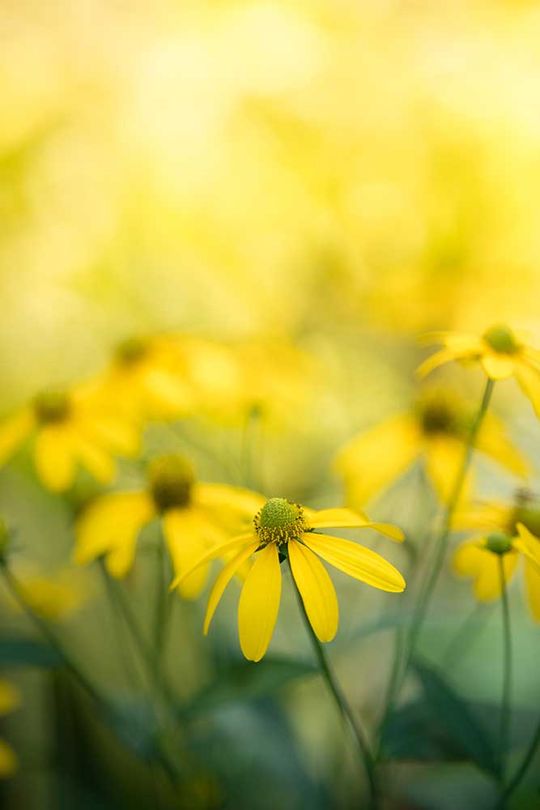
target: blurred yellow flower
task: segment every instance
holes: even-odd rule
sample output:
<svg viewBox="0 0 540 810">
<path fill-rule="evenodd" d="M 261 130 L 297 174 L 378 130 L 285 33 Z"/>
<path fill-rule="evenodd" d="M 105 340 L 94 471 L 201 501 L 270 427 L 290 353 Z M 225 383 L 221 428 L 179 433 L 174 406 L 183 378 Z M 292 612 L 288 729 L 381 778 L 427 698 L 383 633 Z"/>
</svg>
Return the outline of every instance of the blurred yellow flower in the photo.
<svg viewBox="0 0 540 810">
<path fill-rule="evenodd" d="M 160 519 L 175 574 L 182 575 L 206 552 L 222 542 L 230 525 L 239 530 L 264 500 L 261 496 L 241 488 L 222 484 L 201 483 L 196 480 L 190 463 L 180 455 L 158 457 L 149 467 L 147 486 L 144 490 L 106 494 L 90 504 L 78 522 L 75 561 L 79 564 L 85 564 L 103 555 L 107 569 L 113 577 L 123 578 L 133 566 L 138 535 L 144 526 L 156 518 Z M 183 582 L 180 592 L 186 599 L 196 598 L 204 587 L 208 573 L 208 566 L 204 566 Z"/>
<path fill-rule="evenodd" d="M 57 621 L 68 616 L 78 609 L 85 601 L 88 595 L 88 586 L 80 576 L 74 576 L 74 572 L 68 569 L 64 569 L 52 575 L 35 574 L 30 572 L 21 572 L 19 583 L 21 592 L 25 602 L 33 612 L 50 621 Z M 10 606 L 13 610 L 20 611 L 20 604 L 7 595 Z"/>
<path fill-rule="evenodd" d="M 436 352 L 422 363 L 418 369 L 418 374 L 423 377 L 440 366 L 450 361 L 479 362 L 489 380 L 502 380 L 513 376 L 534 407 L 536 414 L 540 416 L 540 352 L 524 343 L 507 325 L 495 325 L 486 330 L 481 336 L 460 333 L 446 332 L 435 333 L 431 336 L 434 342 L 442 344 L 443 348 Z"/>
<path fill-rule="evenodd" d="M 443 389 L 431 389 L 424 392 L 409 412 L 391 418 L 352 439 L 338 452 L 334 464 L 335 470 L 345 483 L 347 503 L 354 508 L 360 506 L 402 474 L 418 458 L 422 459 L 427 473 L 442 501 L 447 498 L 463 460 L 464 444 L 468 437 L 474 414 L 466 400 L 458 398 L 453 392 Z M 504 425 L 489 412 L 484 418 L 476 443 L 478 449 L 517 475 L 524 476 L 528 470 L 527 462 L 506 436 Z"/>
<path fill-rule="evenodd" d="M 315 529 L 340 528 L 373 528 L 395 540 L 403 540 L 402 531 L 393 525 L 372 522 L 364 515 L 345 509 L 310 510 L 283 498 L 270 498 L 254 517 L 251 530 L 210 550 L 190 569 L 175 579 L 171 587 L 181 587 L 187 577 L 192 577 L 200 567 L 206 567 L 211 559 L 235 552 L 218 576 L 210 594 L 204 625 L 206 634 L 223 593 L 234 575 L 251 556 L 255 557 L 242 588 L 238 610 L 238 625 L 241 650 L 248 660 L 258 661 L 264 656 L 273 634 L 279 608 L 281 593 L 280 555 L 288 555 L 294 578 L 313 629 L 320 641 L 327 642 L 334 638 L 338 627 L 338 602 L 333 584 L 319 557 L 350 576 L 387 592 L 402 592 L 406 583 L 397 569 L 378 554 L 352 541 L 317 533 Z"/>
<path fill-rule="evenodd" d="M 116 472 L 112 454 L 134 454 L 138 446 L 137 432 L 123 420 L 111 412 L 94 394 L 91 388 L 85 385 L 69 390 L 47 390 L 36 395 L 31 403 L 5 421 L 0 427 L 0 464 L 5 463 L 28 438 L 32 438 L 34 460 L 38 475 L 45 486 L 54 491 L 64 491 L 72 485 L 79 465 L 84 468 L 101 483 L 109 483 Z"/>
<path fill-rule="evenodd" d="M 0 715 L 5 715 L 19 706 L 20 698 L 18 691 L 7 681 L 0 679 Z M 17 758 L 13 750 L 4 740 L 0 739 L 0 778 L 6 778 L 11 776 L 17 768 Z"/>
<path fill-rule="evenodd" d="M 524 562 L 524 574 L 529 606 L 534 619 L 540 622 L 540 509 L 528 492 L 519 491 L 515 503 L 487 502 L 463 511 L 456 517 L 455 524 L 459 527 L 467 526 L 484 529 L 484 533 L 462 543 L 456 551 L 453 562 L 454 571 L 461 576 L 474 577 L 474 594 L 479 601 L 492 601 L 501 596 L 501 583 L 498 556 L 502 556 L 505 579 L 508 583 L 515 572 L 520 556 Z"/>
</svg>

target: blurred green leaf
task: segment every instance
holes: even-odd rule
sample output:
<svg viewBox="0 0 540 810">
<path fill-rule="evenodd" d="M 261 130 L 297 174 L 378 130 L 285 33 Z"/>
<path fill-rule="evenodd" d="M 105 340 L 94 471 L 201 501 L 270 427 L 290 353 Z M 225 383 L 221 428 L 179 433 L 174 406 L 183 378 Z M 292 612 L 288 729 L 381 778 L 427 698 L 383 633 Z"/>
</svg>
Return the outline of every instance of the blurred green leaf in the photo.
<svg viewBox="0 0 540 810">
<path fill-rule="evenodd" d="M 495 749 L 486 730 L 471 708 L 455 691 L 435 669 L 423 663 L 415 663 L 415 670 L 420 680 L 423 693 L 421 698 L 407 705 L 395 713 L 388 723 L 383 736 L 383 745 L 386 757 L 393 759 L 408 759 L 446 761 L 466 760 L 474 763 L 482 770 L 493 775 L 499 774 Z"/>
<path fill-rule="evenodd" d="M 58 655 L 51 647 L 31 639 L 25 638 L 0 639 L 0 666 L 26 666 L 52 668 L 57 667 L 61 665 L 61 660 Z"/>
<path fill-rule="evenodd" d="M 294 680 L 313 674 L 318 671 L 314 663 L 275 658 L 267 658 L 256 664 L 245 661 L 235 662 L 219 672 L 215 680 L 198 693 L 187 708 L 187 714 L 197 713 L 213 709 L 230 702 L 252 700 L 263 697 L 279 689 Z"/>
</svg>

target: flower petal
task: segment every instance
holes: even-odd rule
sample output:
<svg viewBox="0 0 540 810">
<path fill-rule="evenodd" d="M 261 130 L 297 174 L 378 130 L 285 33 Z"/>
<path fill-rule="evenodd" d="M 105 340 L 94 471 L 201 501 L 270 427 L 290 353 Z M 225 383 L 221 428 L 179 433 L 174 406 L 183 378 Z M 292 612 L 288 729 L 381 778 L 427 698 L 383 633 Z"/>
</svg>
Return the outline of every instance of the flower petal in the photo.
<svg viewBox="0 0 540 810">
<path fill-rule="evenodd" d="M 526 559 L 525 564 L 525 578 L 528 600 L 531 613 L 533 617 L 536 621 L 540 622 L 540 568 L 539 568 Z"/>
<path fill-rule="evenodd" d="M 493 380 L 499 380 L 506 379 L 514 374 L 515 368 L 515 362 L 512 356 L 489 351 L 484 353 L 480 360 L 482 367 L 489 378 Z"/>
<path fill-rule="evenodd" d="M 143 525 L 150 521 L 155 515 L 155 509 L 148 495 L 143 492 L 122 492 L 103 496 L 90 505 L 79 520 L 76 530 L 76 545 L 73 560 L 78 564 L 85 564 L 105 554 L 107 568 L 113 577 L 122 577 L 127 573 L 132 565 L 135 552 L 137 536 Z"/>
<path fill-rule="evenodd" d="M 529 465 L 524 457 L 512 443 L 507 435 L 505 425 L 493 413 L 487 412 L 484 417 L 476 442 L 477 449 L 481 451 L 517 475 L 526 476 L 530 470 Z M 539 405 L 540 403 L 540 375 L 538 375 L 539 395 Z"/>
<path fill-rule="evenodd" d="M 332 640 L 337 632 L 339 612 L 337 599 L 334 586 L 325 568 L 314 553 L 300 543 L 291 540 L 288 545 L 288 553 L 295 582 L 301 595 L 308 618 L 318 639 L 322 642 L 328 642 Z"/>
<path fill-rule="evenodd" d="M 277 547 L 273 542 L 257 553 L 252 567 L 242 589 L 238 610 L 238 624 L 240 643 L 243 654 L 248 660 L 259 661 L 264 655 L 271 640 L 278 614 L 281 592 L 281 572 Z"/>
<path fill-rule="evenodd" d="M 525 362 L 517 362 L 515 370 L 515 377 L 520 387 L 525 395 L 530 401 L 537 416 L 540 417 L 540 372 Z"/>
<path fill-rule="evenodd" d="M 373 551 L 348 540 L 326 535 L 319 535 L 312 533 L 305 533 L 302 537 L 303 543 L 323 559 L 343 572 L 372 586 L 390 592 L 401 592 L 406 588 L 405 580 L 397 569 L 380 555 Z"/>
<path fill-rule="evenodd" d="M 38 474 L 45 485 L 53 491 L 62 491 L 68 489 L 72 483 L 75 475 L 75 457 L 73 435 L 70 429 L 64 426 L 48 426 L 41 429 L 36 436 L 35 445 L 35 462 Z"/>
<path fill-rule="evenodd" d="M 501 583 L 499 563 L 499 556 L 485 548 L 485 538 L 478 538 L 474 540 L 468 540 L 457 549 L 453 561 L 453 568 L 459 575 L 474 578 L 474 595 L 480 601 L 493 601 L 501 596 Z M 506 583 L 510 581 L 518 561 L 518 554 L 512 550 L 502 556 Z"/>
<path fill-rule="evenodd" d="M 519 539 L 514 541 L 514 546 L 519 550 L 534 564 L 540 569 L 540 539 L 530 532 L 522 523 L 518 523 L 517 527 Z"/>
<path fill-rule="evenodd" d="M 222 570 L 218 576 L 211 590 L 204 622 L 204 626 L 203 631 L 205 635 L 208 633 L 209 627 L 216 609 L 228 584 L 232 578 L 251 555 L 256 550 L 258 543 L 255 541 L 246 548 L 241 549 L 227 564 Z"/>
<path fill-rule="evenodd" d="M 167 511 L 163 517 L 163 529 L 171 557 L 175 574 L 181 576 L 195 565 L 207 551 L 215 547 L 217 538 L 222 539 L 222 535 L 195 509 L 174 509 Z M 191 575 L 184 578 L 178 588 L 181 595 L 188 600 L 198 598 L 206 583 L 209 567 L 208 563 L 196 568 Z"/>
<path fill-rule="evenodd" d="M 34 426 L 34 419 L 30 409 L 24 409 L 4 421 L 0 426 L 0 464 L 3 464 L 26 438 Z"/>
<path fill-rule="evenodd" d="M 444 348 L 439 350 L 422 362 L 416 371 L 416 375 L 421 378 L 423 378 L 442 365 L 457 359 L 461 356 L 456 352 L 447 348 Z"/>
<path fill-rule="evenodd" d="M 220 557 L 225 557 L 229 553 L 234 552 L 256 540 L 258 545 L 258 539 L 252 531 L 235 537 L 223 543 L 216 546 L 208 551 L 196 562 L 187 570 L 180 575 L 176 576 L 169 587 L 172 590 L 180 586 L 184 580 L 194 572 L 198 567 L 203 565 L 210 561 Z"/>
<path fill-rule="evenodd" d="M 110 483 L 114 477 L 115 473 L 115 465 L 110 455 L 97 444 L 79 434 L 74 432 L 73 443 L 74 447 L 74 451 L 80 462 L 98 482 L 105 484 Z"/>
<path fill-rule="evenodd" d="M 194 486 L 194 498 L 201 506 L 214 508 L 229 509 L 252 518 L 265 504 L 266 498 L 258 493 L 249 490 L 244 488 L 223 484 L 201 483 Z"/>
</svg>

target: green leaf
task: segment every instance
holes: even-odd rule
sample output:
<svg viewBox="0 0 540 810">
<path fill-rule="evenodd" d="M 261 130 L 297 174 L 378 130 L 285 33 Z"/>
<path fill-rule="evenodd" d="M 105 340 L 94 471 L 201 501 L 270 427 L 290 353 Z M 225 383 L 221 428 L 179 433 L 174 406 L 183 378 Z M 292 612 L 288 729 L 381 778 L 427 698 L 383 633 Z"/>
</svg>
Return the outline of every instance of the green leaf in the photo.
<svg viewBox="0 0 540 810">
<path fill-rule="evenodd" d="M 266 658 L 258 663 L 243 661 L 235 662 L 219 672 L 215 680 L 197 694 L 187 708 L 188 714 L 210 710 L 230 702 L 254 700 L 267 695 L 281 688 L 292 681 L 318 672 L 316 665 L 306 662 L 275 658 Z"/>
<path fill-rule="evenodd" d="M 34 667 L 55 668 L 61 665 L 61 660 L 57 653 L 49 646 L 37 641 L 26 638 L 10 638 L 6 639 L 0 639 L 0 666 L 25 666 Z"/>
<path fill-rule="evenodd" d="M 482 770 L 492 775 L 498 776 L 498 765 L 495 749 L 485 728 L 471 708 L 445 680 L 438 671 L 424 663 L 416 662 L 415 669 L 422 687 L 422 697 L 397 711 L 388 723 L 383 736 L 383 747 L 387 758 L 447 761 L 463 760 L 473 762 Z"/>
</svg>

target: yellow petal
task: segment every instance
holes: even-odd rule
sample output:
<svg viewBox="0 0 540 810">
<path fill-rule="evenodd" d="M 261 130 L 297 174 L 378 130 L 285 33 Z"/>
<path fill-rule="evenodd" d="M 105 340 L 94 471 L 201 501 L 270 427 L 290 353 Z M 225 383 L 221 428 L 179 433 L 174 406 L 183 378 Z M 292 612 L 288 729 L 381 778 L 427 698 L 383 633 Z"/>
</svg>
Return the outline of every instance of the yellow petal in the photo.
<svg viewBox="0 0 540 810">
<path fill-rule="evenodd" d="M 540 568 L 540 539 L 530 532 L 522 523 L 518 523 L 517 527 L 519 539 L 514 541 L 514 547 L 518 548 L 531 562 Z"/>
<path fill-rule="evenodd" d="M 357 436 L 347 443 L 337 455 L 334 462 L 334 469 L 344 479 L 347 495 L 347 501 L 356 509 L 399 476 L 409 467 L 418 453 L 420 437 L 416 421 L 408 415 L 398 415 Z"/>
<path fill-rule="evenodd" d="M 434 436 L 426 441 L 425 448 L 425 460 L 426 470 L 438 496 L 445 503 L 448 499 L 456 480 L 457 473 L 463 462 L 464 454 L 464 444 L 456 439 L 448 436 Z M 466 479 L 463 497 L 465 497 L 470 484 L 471 475 L 469 474 Z"/>
<path fill-rule="evenodd" d="M 500 380 L 505 379 L 513 375 L 515 369 L 514 360 L 511 356 L 500 354 L 493 352 L 486 352 L 481 359 L 481 363 L 487 376 L 493 380 Z"/>
<path fill-rule="evenodd" d="M 469 577 L 476 576 L 482 568 L 486 555 L 492 556 L 485 547 L 485 539 L 482 537 L 466 541 L 458 547 L 453 557 L 452 564 L 454 572 L 460 576 Z"/>
<path fill-rule="evenodd" d="M 485 416 L 475 444 L 478 449 L 517 475 L 526 476 L 530 470 L 529 465 L 524 457 L 507 436 L 504 423 L 493 414 L 488 412 Z M 540 375 L 539 377 L 539 395 L 540 393 Z"/>
<path fill-rule="evenodd" d="M 187 570 L 182 574 L 176 576 L 170 586 L 170 591 L 180 586 L 184 580 L 200 567 L 211 561 L 220 557 L 226 557 L 229 553 L 234 552 L 251 543 L 259 540 L 253 532 L 244 533 L 216 546 L 208 551 L 196 562 Z"/>
<path fill-rule="evenodd" d="M 212 484 L 201 483 L 194 486 L 194 498 L 199 505 L 207 507 L 230 509 L 251 518 L 263 507 L 267 499 L 258 493 L 249 490 L 244 488 L 222 484 Z"/>
<path fill-rule="evenodd" d="M 67 489 L 72 484 L 75 473 L 75 462 L 73 434 L 68 426 L 45 426 L 38 432 L 35 442 L 35 460 L 37 471 L 45 486 L 54 491 L 61 491 Z"/>
<path fill-rule="evenodd" d="M 537 566 L 533 564 L 527 559 L 525 562 L 525 579 L 529 606 L 532 615 L 535 620 L 540 622 L 540 570 Z"/>
<path fill-rule="evenodd" d="M 319 535 L 312 533 L 306 533 L 301 537 L 305 545 L 329 563 L 345 573 L 374 587 L 390 592 L 402 592 L 405 587 L 405 580 L 397 569 L 380 555 L 373 551 L 348 540 L 326 535 Z"/>
<path fill-rule="evenodd" d="M 20 702 L 20 696 L 18 690 L 8 681 L 2 679 L 0 682 L 0 715 L 4 715 L 17 707 Z"/>
<path fill-rule="evenodd" d="M 192 403 L 192 399 L 185 384 L 181 380 L 180 375 L 163 369 L 148 367 L 142 379 L 147 402 L 155 416 L 169 416 L 182 413 L 189 409 Z"/>
<path fill-rule="evenodd" d="M 106 452 L 98 445 L 76 432 L 73 439 L 74 451 L 80 462 L 90 473 L 95 479 L 101 483 L 106 484 L 111 482 L 115 475 L 115 465 L 110 455 Z"/>
<path fill-rule="evenodd" d="M 540 372 L 535 368 L 524 362 L 517 362 L 515 370 L 515 377 L 524 394 L 530 401 L 537 416 L 540 417 Z"/>
<path fill-rule="evenodd" d="M 229 582 L 256 549 L 259 542 L 255 541 L 245 548 L 241 549 L 227 564 L 222 570 L 218 576 L 210 593 L 203 629 L 205 635 L 208 633 L 209 627 L 216 609 Z"/>
<path fill-rule="evenodd" d="M 216 545 L 216 539 L 222 539 L 222 534 L 216 531 L 214 526 L 194 509 L 187 508 L 168 510 L 163 517 L 163 528 L 172 560 L 174 572 L 177 576 L 181 576 L 195 565 L 207 551 Z M 192 574 L 183 579 L 178 588 L 181 595 L 187 599 L 194 599 L 198 597 L 206 584 L 209 568 L 209 563 L 196 568 Z"/>
<path fill-rule="evenodd" d="M 447 348 L 443 348 L 436 352 L 421 363 L 421 365 L 417 368 L 416 373 L 418 377 L 423 378 L 442 365 L 460 358 L 460 354 Z"/>
<path fill-rule="evenodd" d="M 34 419 L 30 409 L 24 409 L 24 410 L 10 417 L 0 425 L 0 464 L 3 464 L 21 444 L 29 434 L 34 426 Z"/>
<path fill-rule="evenodd" d="M 149 496 L 143 492 L 122 492 L 103 496 L 90 505 L 83 514 L 76 527 L 76 545 L 73 560 L 78 564 L 85 564 L 105 554 L 107 568 L 114 577 L 122 577 L 128 572 L 132 565 L 135 552 L 137 537 L 142 527 L 155 516 L 155 508 Z"/>
<path fill-rule="evenodd" d="M 242 589 L 238 609 L 238 624 L 240 643 L 243 654 L 248 660 L 259 661 L 264 655 L 272 637 L 278 613 L 281 593 L 281 574 L 277 546 L 270 544 L 256 554 L 255 560 Z"/>
<path fill-rule="evenodd" d="M 322 642 L 328 642 L 332 640 L 337 632 L 339 612 L 337 598 L 333 584 L 326 570 L 314 553 L 300 543 L 293 541 L 288 544 L 288 553 L 295 582 L 301 595 L 308 618 L 318 639 Z"/>
<path fill-rule="evenodd" d="M 0 778 L 5 778 L 10 776 L 15 772 L 18 763 L 17 758 L 13 750 L 4 740 L 0 739 Z"/>
<path fill-rule="evenodd" d="M 488 551 L 486 558 L 483 562 L 482 567 L 477 576 L 474 585 L 474 591 L 476 598 L 480 601 L 491 601 L 499 598 L 502 592 L 502 587 L 499 563 L 499 556 Z M 502 556 L 505 581 L 508 585 L 513 575 L 518 561 L 518 554 L 513 550 Z"/>
</svg>

